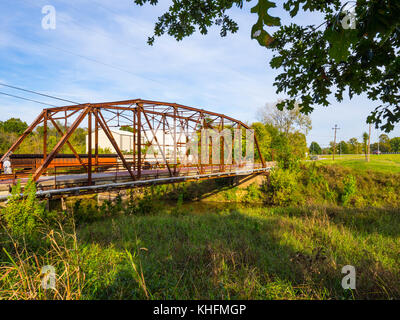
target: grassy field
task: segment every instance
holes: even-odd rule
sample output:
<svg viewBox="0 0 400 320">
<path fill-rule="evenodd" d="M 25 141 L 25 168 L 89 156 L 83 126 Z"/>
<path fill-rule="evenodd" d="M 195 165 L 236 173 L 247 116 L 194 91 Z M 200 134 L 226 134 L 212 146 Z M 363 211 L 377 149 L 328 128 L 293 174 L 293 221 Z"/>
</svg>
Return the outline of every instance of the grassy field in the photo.
<svg viewBox="0 0 400 320">
<path fill-rule="evenodd" d="M 120 216 L 81 226 L 75 235 L 57 234 L 48 234 L 50 245 L 46 252 L 31 254 L 22 251 L 12 255 L 14 261 L 2 262 L 3 277 L 0 282 L 0 298 L 47 299 L 61 298 L 78 299 L 365 299 L 400 298 L 399 236 L 400 232 L 400 218 L 398 210 L 371 210 L 332 208 L 256 208 L 216 210 L 212 205 L 207 209 L 204 205 L 201 211 L 183 206 L 177 215 L 176 208 L 164 205 L 163 210 L 144 216 Z M 40 280 L 36 274 L 42 264 L 54 265 L 58 274 L 56 294 L 40 291 Z M 341 270 L 344 265 L 354 265 L 357 273 L 357 290 L 344 290 L 341 286 L 342 275 Z"/>
<path fill-rule="evenodd" d="M 369 298 L 400 298 L 400 268 L 398 264 L 400 257 L 399 245 L 400 219 L 398 211 L 333 209 L 264 209 L 231 210 L 202 212 L 184 212 L 180 217 L 172 216 L 168 212 L 147 217 L 123 217 L 86 226 L 79 231 L 80 247 L 88 262 L 83 269 L 92 274 L 91 283 L 82 298 L 122 298 L 133 299 L 142 298 L 165 299 L 318 299 Z M 341 288 L 341 267 L 349 264 L 355 266 L 357 273 L 357 289 L 352 292 Z M 134 252 L 133 262 L 125 252 Z"/>
<path fill-rule="evenodd" d="M 331 165 L 333 164 L 348 167 L 357 170 L 368 170 L 389 173 L 400 173 L 400 154 L 395 154 L 391 155 L 370 155 L 370 162 L 365 161 L 365 155 L 335 155 L 335 161 L 332 160 L 332 155 L 320 155 L 321 162 Z"/>
<path fill-rule="evenodd" d="M 271 176 L 270 185 L 259 187 L 252 185 L 240 191 L 234 186 L 216 180 L 215 184 L 221 191 L 213 196 L 219 203 L 193 202 L 200 188 L 210 191 L 210 182 L 155 187 L 141 194 L 139 198 L 118 199 L 98 205 L 95 199 L 86 198 L 71 202 L 66 213 L 43 213 L 38 220 L 29 220 L 29 228 L 38 236 L 29 239 L 17 232 L 25 228 L 32 212 L 40 212 L 40 207 L 31 197 L 21 203 L 11 203 L 9 213 L 3 211 L 0 221 L 4 228 L 0 228 L 0 299 L 377 299 L 400 298 L 400 194 L 400 181 L 397 174 L 374 171 L 365 171 L 319 161 L 307 163 L 296 172 L 282 172 Z M 57 275 L 57 291 L 45 291 L 41 289 L 39 271 L 43 265 L 54 265 Z M 357 281 L 355 290 L 344 290 L 341 285 L 344 265 L 355 266 Z M 161 200 L 168 196 L 175 200 L 171 203 Z"/>
</svg>

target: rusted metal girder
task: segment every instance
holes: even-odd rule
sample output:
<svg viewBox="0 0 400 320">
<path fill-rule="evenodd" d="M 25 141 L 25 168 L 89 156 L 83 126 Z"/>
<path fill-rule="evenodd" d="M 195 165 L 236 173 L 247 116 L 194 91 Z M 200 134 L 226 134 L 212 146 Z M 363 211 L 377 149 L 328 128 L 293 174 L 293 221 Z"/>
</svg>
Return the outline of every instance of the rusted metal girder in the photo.
<svg viewBox="0 0 400 320">
<path fill-rule="evenodd" d="M 105 121 L 101 112 L 99 112 L 95 114 L 97 120 L 105 133 L 112 144 L 115 150 L 122 161 L 125 167 L 131 176 L 134 181 L 135 177 L 131 169 L 122 153 L 117 144 L 112 134 L 112 133 L 105 122 Z"/>
<path fill-rule="evenodd" d="M 41 166 L 37 169 L 32 178 L 36 182 L 44 171 L 46 170 L 48 166 L 54 158 L 55 156 L 67 141 L 86 116 L 90 109 L 87 105 L 69 129 L 67 131 L 43 162 Z"/>
<path fill-rule="evenodd" d="M 174 103 L 168 103 L 150 100 L 135 99 L 123 101 L 76 105 L 44 109 L 36 120 L 30 125 L 0 160 L 1 163 L 6 156 L 14 152 L 29 134 L 42 122 L 44 127 L 43 150 L 43 162 L 34 173 L 33 178 L 36 182 L 45 172 L 56 155 L 66 143 L 81 165 L 87 171 L 89 184 L 92 184 L 92 172 L 97 170 L 99 149 L 99 129 L 101 128 L 115 150 L 123 164 L 133 180 L 140 180 L 146 160 L 142 150 L 154 142 L 162 157 L 163 163 L 159 163 L 156 153 L 154 155 L 156 165 L 167 169 L 171 176 L 177 174 L 183 165 L 171 159 L 176 160 L 178 151 L 182 151 L 186 144 L 181 140 L 189 141 L 190 135 L 202 129 L 224 130 L 224 128 L 239 128 L 250 129 L 247 125 L 240 121 L 225 115 L 213 112 Z M 87 166 L 82 160 L 72 144 L 70 138 L 86 117 L 88 117 L 88 161 Z M 110 129 L 112 127 L 121 127 L 123 124 L 132 130 L 130 153 L 132 151 L 132 162 L 128 161 Z M 48 120 L 62 137 L 52 150 L 47 150 Z M 220 141 L 221 147 L 219 172 L 225 171 L 224 155 L 226 141 L 222 136 Z M 257 137 L 255 137 L 255 147 L 264 168 L 265 162 L 261 154 Z M 193 165 L 198 166 L 200 173 L 204 172 L 204 165 L 199 158 L 199 162 Z M 60 127 L 56 121 L 65 121 L 65 133 Z M 92 152 L 93 146 L 92 139 L 94 133 L 94 156 Z M 167 155 L 166 148 L 173 156 Z M 157 137 L 161 130 L 162 138 Z M 166 135 L 169 135 L 169 141 L 166 141 Z M 73 122 L 68 128 L 68 121 Z M 95 170 L 91 170 L 94 162 Z M 149 138 L 149 131 L 153 137 Z"/>
<path fill-rule="evenodd" d="M 36 127 L 38 125 L 43 121 L 45 110 L 43 110 L 40 114 L 35 120 L 24 132 L 10 148 L 1 158 L 0 161 L 1 165 L 6 157 L 13 153 L 24 140 Z"/>
<path fill-rule="evenodd" d="M 82 166 L 87 172 L 87 168 L 86 166 L 72 145 L 69 141 L 66 141 L 66 143 L 74 155 Z M 55 128 L 59 133 L 62 137 L 64 135 L 63 131 L 61 129 L 58 125 L 54 120 L 53 118 L 49 117 L 50 120 Z M 44 158 L 45 160 L 45 157 Z"/>
</svg>

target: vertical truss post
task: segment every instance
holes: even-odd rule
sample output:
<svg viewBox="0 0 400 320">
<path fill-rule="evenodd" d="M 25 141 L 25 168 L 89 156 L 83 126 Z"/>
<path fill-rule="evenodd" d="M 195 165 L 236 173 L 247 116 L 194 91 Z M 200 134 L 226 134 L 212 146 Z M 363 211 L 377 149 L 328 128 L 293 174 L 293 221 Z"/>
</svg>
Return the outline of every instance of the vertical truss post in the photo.
<svg viewBox="0 0 400 320">
<path fill-rule="evenodd" d="M 138 151 L 137 170 L 137 178 L 140 179 L 141 175 L 141 147 L 142 149 L 141 142 L 141 129 L 142 131 L 141 124 L 141 118 L 142 104 L 138 104 L 137 107 L 137 141 Z"/>
<path fill-rule="evenodd" d="M 162 117 L 162 121 L 163 127 L 162 132 L 163 130 L 163 152 L 165 156 L 166 154 L 166 125 L 165 127 L 166 118 L 165 113 Z"/>
<path fill-rule="evenodd" d="M 136 129 L 136 110 L 133 110 L 133 126 L 132 124 L 133 132 L 133 144 L 132 149 L 133 161 L 133 169 L 136 170 Z"/>
<path fill-rule="evenodd" d="M 254 139 L 257 149 L 258 153 L 260 157 L 261 163 L 262 161 L 262 168 L 266 168 L 265 160 L 264 159 L 262 154 L 261 153 L 257 137 L 256 136 L 254 132 Z"/>
<path fill-rule="evenodd" d="M 199 150 L 198 155 L 199 153 L 198 162 L 199 160 L 200 170 L 200 174 L 203 174 L 204 172 L 204 170 L 202 162 L 202 152 L 203 136 L 202 131 L 204 128 L 204 124 L 205 118 L 204 120 L 204 115 L 201 111 L 200 116 L 200 133 L 198 141 L 199 141 L 199 147 L 198 145 Z"/>
<path fill-rule="evenodd" d="M 185 138 L 186 146 L 185 148 L 186 163 L 189 164 L 189 147 L 188 149 L 189 143 L 189 121 L 190 120 L 186 119 L 186 140 Z"/>
<path fill-rule="evenodd" d="M 241 167 L 242 163 L 243 152 L 242 147 L 243 141 L 242 141 L 243 139 L 242 126 L 240 123 L 239 126 L 238 125 L 240 131 L 238 132 L 240 132 L 239 137 L 239 147 L 238 145 L 239 151 L 239 157 L 237 165 L 240 167 Z"/>
<path fill-rule="evenodd" d="M 47 131 L 48 125 L 47 127 L 48 119 L 48 111 L 46 110 L 45 109 L 44 113 L 43 136 L 43 162 L 46 159 L 47 155 Z"/>
<path fill-rule="evenodd" d="M 90 110 L 88 114 L 88 171 L 87 169 L 88 177 L 88 185 L 92 185 L 92 111 Z"/>
<path fill-rule="evenodd" d="M 174 134 L 173 136 L 174 140 L 174 152 L 173 150 L 174 154 L 173 153 L 174 160 L 174 175 L 176 175 L 177 161 L 178 161 L 177 156 L 177 138 L 176 125 L 177 113 L 177 109 L 175 105 L 174 108 L 174 128 L 173 126 Z"/>
<path fill-rule="evenodd" d="M 99 159 L 99 145 L 98 147 L 99 141 L 99 136 L 98 138 L 99 130 L 99 126 L 96 115 L 98 113 L 98 109 L 97 108 L 94 110 L 95 118 L 94 116 L 95 122 L 95 166 L 96 166 L 95 170 L 96 172 L 98 171 Z"/>
<path fill-rule="evenodd" d="M 220 141 L 220 171 L 223 172 L 225 171 L 224 161 L 225 159 L 225 150 L 224 146 L 225 142 L 225 137 L 222 135 L 221 134 Z M 225 118 L 221 117 L 221 132 L 223 132 L 224 128 L 224 119 Z"/>
</svg>

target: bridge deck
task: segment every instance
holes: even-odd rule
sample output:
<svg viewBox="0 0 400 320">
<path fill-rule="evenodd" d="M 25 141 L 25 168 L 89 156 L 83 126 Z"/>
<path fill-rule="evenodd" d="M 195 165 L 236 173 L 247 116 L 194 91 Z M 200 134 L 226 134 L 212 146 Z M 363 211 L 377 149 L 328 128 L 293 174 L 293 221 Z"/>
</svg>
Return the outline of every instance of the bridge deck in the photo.
<svg viewBox="0 0 400 320">
<path fill-rule="evenodd" d="M 92 174 L 92 185 L 88 185 L 87 173 L 41 176 L 37 182 L 38 196 L 42 197 L 57 196 L 64 196 L 82 194 L 95 193 L 104 190 L 127 189 L 148 184 L 163 184 L 194 180 L 211 179 L 222 177 L 260 173 L 270 170 L 273 164 L 269 164 L 266 168 L 255 167 L 241 167 L 231 166 L 224 172 L 219 171 L 221 166 L 211 166 L 203 167 L 200 174 L 198 167 L 192 167 L 180 168 L 172 177 L 167 169 L 147 170 L 142 170 L 140 179 L 134 181 L 127 170 L 111 172 L 101 172 Z M 12 185 L 16 183 L 15 179 L 0 180 L 0 201 L 7 199 Z M 28 177 L 18 179 L 22 186 L 27 185 Z M 138 174 L 134 171 L 135 176 Z"/>
</svg>

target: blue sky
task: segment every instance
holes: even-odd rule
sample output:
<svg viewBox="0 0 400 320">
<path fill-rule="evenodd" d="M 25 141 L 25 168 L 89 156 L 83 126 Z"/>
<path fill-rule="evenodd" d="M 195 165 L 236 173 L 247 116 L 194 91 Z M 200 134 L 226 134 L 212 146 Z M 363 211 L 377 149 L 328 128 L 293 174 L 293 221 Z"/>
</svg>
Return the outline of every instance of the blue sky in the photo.
<svg viewBox="0 0 400 320">
<path fill-rule="evenodd" d="M 146 39 L 152 33 L 154 22 L 167 8 L 169 1 L 163 0 L 158 7 L 149 6 L 139 7 L 134 5 L 132 0 L 111 1 L 107 0 L 1 0 L 0 5 L 0 82 L 54 95 L 78 102 L 97 102 L 138 98 L 175 102 L 218 112 L 249 122 L 257 120 L 257 110 L 267 104 L 285 96 L 276 94 L 273 86 L 274 78 L 278 73 L 268 65 L 272 54 L 250 38 L 250 30 L 257 16 L 249 12 L 254 3 L 247 3 L 242 10 L 234 8 L 230 14 L 239 24 L 240 29 L 238 33 L 221 38 L 217 29 L 212 29 L 206 37 L 198 34 L 179 42 L 168 36 L 156 39 L 155 46 L 147 46 Z M 337 102 L 332 98 L 330 108 L 318 108 L 312 115 L 313 129 L 307 138 L 309 142 L 315 140 L 325 147 L 333 138 L 333 125 L 339 124 L 338 140 L 359 137 L 368 129 L 365 119 L 377 104 L 364 97 L 357 97 L 351 101 Z M 30 123 L 42 109 L 40 105 L 11 98 L 0 95 L 0 121 L 16 116 Z M 44 16 L 41 12 L 44 5 L 52 5 L 56 8 L 57 25 L 55 30 L 42 30 L 41 21 Z M 320 25 L 321 17 L 305 14 L 296 18 L 295 22 Z M 291 22 L 290 18 L 280 7 L 271 11 L 274 15 L 283 17 L 283 23 Z M 26 97 L 58 105 L 64 103 L 32 95 L 22 94 Z M 18 95 L 23 93 L 0 86 L 0 91 Z M 390 136 L 400 136 L 398 125 Z M 376 140 L 379 133 L 374 130 L 372 140 Z"/>
</svg>

